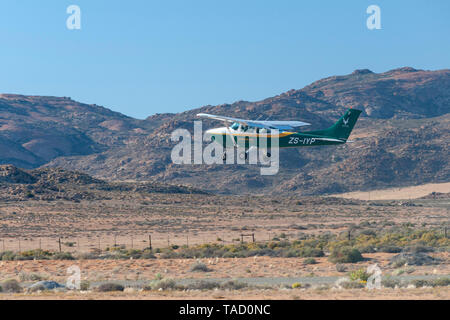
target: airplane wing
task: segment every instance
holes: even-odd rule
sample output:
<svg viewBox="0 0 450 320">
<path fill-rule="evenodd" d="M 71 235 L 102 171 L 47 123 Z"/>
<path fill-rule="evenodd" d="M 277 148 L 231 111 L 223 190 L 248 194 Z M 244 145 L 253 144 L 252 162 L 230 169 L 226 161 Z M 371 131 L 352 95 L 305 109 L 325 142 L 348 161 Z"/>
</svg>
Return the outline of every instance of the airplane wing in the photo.
<svg viewBox="0 0 450 320">
<path fill-rule="evenodd" d="M 309 123 L 298 121 L 269 121 L 249 120 L 229 117 L 200 113 L 196 116 L 209 118 L 222 121 L 229 122 L 235 122 L 251 127 L 271 129 L 286 130 L 293 130 L 298 127 L 310 125 Z"/>
</svg>

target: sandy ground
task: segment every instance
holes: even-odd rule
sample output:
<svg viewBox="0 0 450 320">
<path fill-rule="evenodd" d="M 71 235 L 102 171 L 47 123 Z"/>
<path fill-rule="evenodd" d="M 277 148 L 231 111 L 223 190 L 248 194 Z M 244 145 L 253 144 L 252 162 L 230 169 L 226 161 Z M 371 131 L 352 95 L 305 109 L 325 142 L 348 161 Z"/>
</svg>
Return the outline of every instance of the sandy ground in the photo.
<svg viewBox="0 0 450 320">
<path fill-rule="evenodd" d="M 79 203 L 64 201 L 10 201 L 0 203 L 0 250 L 23 250 L 40 248 L 58 251 L 58 238 L 61 237 L 62 251 L 87 252 L 117 244 L 135 248 L 148 247 L 151 233 L 153 248 L 165 247 L 169 244 L 188 245 L 207 243 L 239 243 L 241 234 L 254 234 L 256 241 L 267 241 L 283 233 L 287 239 L 298 239 L 302 234 L 317 235 L 327 232 L 338 234 L 348 231 L 349 226 L 361 225 L 378 231 L 386 226 L 410 224 L 418 227 L 441 228 L 449 222 L 448 199 L 428 199 L 414 200 L 414 206 L 405 206 L 400 203 L 370 203 L 328 199 L 306 199 L 274 197 L 179 195 L 175 198 L 167 195 L 154 194 L 127 200 L 83 201 Z M 339 273 L 326 257 L 316 259 L 318 264 L 307 265 L 302 258 L 251 257 L 236 259 L 231 258 L 201 259 L 210 268 L 211 272 L 193 272 L 189 270 L 195 259 L 104 260 L 44 261 L 0 261 L 0 280 L 15 278 L 25 283 L 36 274 L 39 278 L 65 283 L 68 276 L 66 269 L 73 265 L 79 266 L 82 280 L 93 282 L 136 281 L 147 283 L 160 274 L 167 279 L 183 280 L 187 279 L 290 278 L 344 276 L 348 273 Z M 407 289 L 370 291 L 364 289 L 356 290 L 283 289 L 274 288 L 270 289 L 246 289 L 235 291 L 198 291 L 99 293 L 94 292 L 80 293 L 0 294 L 0 299 L 219 299 L 395 299 L 401 298 L 416 299 L 450 299 L 448 288 Z M 438 252 L 430 254 L 445 261 L 439 265 L 407 267 L 404 272 L 411 276 L 431 275 L 450 276 L 449 252 Z M 388 263 L 393 254 L 385 253 L 363 254 L 367 261 L 348 265 L 348 272 L 376 263 L 380 266 L 384 275 L 389 275 L 396 271 Z M 245 237 L 244 241 L 251 242 L 252 237 Z"/>
<path fill-rule="evenodd" d="M 208 272 L 192 272 L 189 267 L 197 261 L 193 259 L 156 259 L 122 260 L 78 260 L 74 261 L 66 260 L 57 261 L 53 260 L 23 261 L 0 261 L 0 279 L 16 278 L 21 272 L 27 274 L 36 273 L 47 279 L 65 282 L 67 277 L 67 269 L 73 265 L 78 265 L 81 271 L 82 280 L 96 281 L 133 280 L 152 280 L 159 272 L 164 278 L 177 279 L 240 278 L 259 277 L 271 278 L 276 277 L 340 276 L 347 275 L 336 271 L 335 264 L 329 262 L 326 257 L 316 258 L 317 264 L 309 265 L 304 264 L 304 258 L 251 257 L 249 258 L 223 258 L 199 259 L 212 270 Z M 441 252 L 431 254 L 435 257 L 442 259 L 445 263 L 437 266 L 414 266 L 407 274 L 416 275 L 428 274 L 443 275 L 450 275 L 450 252 Z M 396 254 L 384 253 L 373 253 L 362 255 L 368 260 L 354 264 L 348 264 L 348 270 L 354 270 L 364 268 L 377 262 L 384 274 L 389 274 L 395 270 L 388 265 L 389 259 Z"/>
<path fill-rule="evenodd" d="M 446 183 L 432 184 L 427 184 L 418 186 L 401 188 L 395 188 L 379 190 L 376 190 L 368 192 L 353 192 L 333 195 L 333 196 L 345 198 L 349 199 L 370 200 L 400 200 L 415 199 L 423 197 L 433 192 L 446 193 L 450 193 L 450 182 Z"/>
<path fill-rule="evenodd" d="M 418 300 L 450 300 L 450 287 L 438 287 L 434 288 L 398 289 L 381 289 L 377 290 L 359 289 L 353 289 L 349 290 L 341 289 L 331 289 L 327 290 L 315 289 L 274 289 L 252 290 L 230 291 L 219 290 L 213 291 L 193 291 L 185 292 L 181 291 L 167 292 L 159 292 L 155 291 L 102 293 L 84 292 L 76 292 L 58 293 L 50 292 L 46 293 L 22 294 L 4 294 L 0 295 L 0 299 L 7 300 L 58 300 L 62 299 L 73 300 L 164 300 L 170 299 L 175 300 L 287 300 L 382 300 L 397 300 L 401 299 Z"/>
<path fill-rule="evenodd" d="M 268 241 L 283 232 L 288 239 L 298 239 L 299 234 L 318 234 L 329 232 L 336 234 L 348 230 L 348 226 L 363 223 L 382 226 L 388 223 L 398 225 L 407 223 L 419 226 L 425 224 L 429 227 L 440 228 L 449 221 L 448 199 L 438 199 L 416 200 L 418 206 L 402 206 L 398 203 L 381 205 L 371 203 L 351 204 L 339 204 L 325 198 L 318 203 L 309 204 L 304 200 L 296 198 L 267 197 L 179 195 L 175 198 L 168 195 L 155 194 L 147 197 L 125 200 L 84 201 L 77 203 L 66 201 L 24 201 L 0 203 L 0 250 L 20 251 L 40 248 L 55 251 L 59 250 L 58 238 L 61 238 L 61 251 L 80 252 L 88 252 L 95 249 L 104 249 L 115 244 L 141 249 L 149 246 L 150 234 L 153 248 L 161 248 L 170 245 L 189 245 L 216 242 L 225 244 L 239 243 L 242 234 L 247 235 L 243 241 L 252 241 L 251 233 L 255 235 L 255 241 Z"/>
</svg>

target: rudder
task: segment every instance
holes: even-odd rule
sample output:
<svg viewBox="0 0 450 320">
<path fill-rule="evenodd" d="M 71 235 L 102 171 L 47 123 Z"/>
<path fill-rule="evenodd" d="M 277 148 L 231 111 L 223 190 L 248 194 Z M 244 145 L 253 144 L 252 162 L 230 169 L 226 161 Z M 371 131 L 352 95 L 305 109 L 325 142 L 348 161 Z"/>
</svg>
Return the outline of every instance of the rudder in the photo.
<svg viewBox="0 0 450 320">
<path fill-rule="evenodd" d="M 348 109 L 346 113 L 332 126 L 324 131 L 325 134 L 339 139 L 347 140 L 353 128 L 356 123 L 358 118 L 362 111 L 354 109 Z"/>
</svg>

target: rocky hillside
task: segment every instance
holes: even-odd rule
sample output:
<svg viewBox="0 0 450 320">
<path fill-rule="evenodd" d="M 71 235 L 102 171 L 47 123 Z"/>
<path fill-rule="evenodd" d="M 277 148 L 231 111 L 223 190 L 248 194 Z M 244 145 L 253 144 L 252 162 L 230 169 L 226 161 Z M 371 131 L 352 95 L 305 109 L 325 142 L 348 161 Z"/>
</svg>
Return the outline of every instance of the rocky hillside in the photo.
<svg viewBox="0 0 450 320">
<path fill-rule="evenodd" d="M 144 120 L 136 120 L 95 105 L 85 105 L 65 98 L 0 95 L 0 163 L 11 163 L 20 167 L 33 168 L 41 166 L 61 168 L 86 172 L 93 176 L 115 180 L 135 179 L 140 180 L 157 180 L 171 183 L 186 184 L 210 191 L 227 193 L 248 192 L 291 192 L 303 194 L 320 194 L 398 186 L 405 186 L 431 182 L 446 182 L 450 180 L 449 153 L 450 70 L 426 71 L 406 67 L 376 74 L 368 70 L 357 70 L 346 76 L 335 76 L 320 80 L 300 90 L 294 90 L 257 102 L 239 101 L 235 103 L 216 106 L 208 106 L 176 114 L 156 114 Z M 257 119 L 302 120 L 314 124 L 307 129 L 322 128 L 334 122 L 348 107 L 362 109 L 363 114 L 351 138 L 355 143 L 337 147 L 305 148 L 282 151 L 280 173 L 275 176 L 260 176 L 258 166 L 218 165 L 192 165 L 178 166 L 171 163 L 170 152 L 174 144 L 170 140 L 170 133 L 177 128 L 192 129 L 196 113 L 203 112 Z M 214 121 L 204 121 L 204 129 L 222 124 Z"/>
<path fill-rule="evenodd" d="M 61 199 L 74 201 L 83 200 L 116 199 L 125 197 L 128 195 L 138 193 L 144 195 L 148 193 L 161 193 L 188 194 L 195 193 L 204 194 L 203 191 L 189 187 L 153 182 L 109 182 L 95 178 L 83 173 L 54 168 L 46 168 L 31 170 L 25 170 L 17 168 L 12 165 L 0 165 L 0 200 L 44 200 L 48 201 Z"/>
</svg>

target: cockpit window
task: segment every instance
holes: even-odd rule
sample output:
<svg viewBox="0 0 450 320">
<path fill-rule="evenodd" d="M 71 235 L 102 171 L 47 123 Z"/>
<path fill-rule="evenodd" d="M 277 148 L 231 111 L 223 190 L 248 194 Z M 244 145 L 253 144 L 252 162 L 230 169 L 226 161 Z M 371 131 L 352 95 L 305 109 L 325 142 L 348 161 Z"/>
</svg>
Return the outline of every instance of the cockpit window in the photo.
<svg viewBox="0 0 450 320">
<path fill-rule="evenodd" d="M 237 122 L 233 123 L 231 126 L 231 129 L 236 130 L 238 130 L 239 126 L 239 123 L 235 123 Z"/>
</svg>

